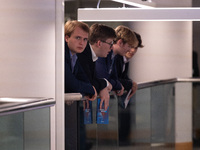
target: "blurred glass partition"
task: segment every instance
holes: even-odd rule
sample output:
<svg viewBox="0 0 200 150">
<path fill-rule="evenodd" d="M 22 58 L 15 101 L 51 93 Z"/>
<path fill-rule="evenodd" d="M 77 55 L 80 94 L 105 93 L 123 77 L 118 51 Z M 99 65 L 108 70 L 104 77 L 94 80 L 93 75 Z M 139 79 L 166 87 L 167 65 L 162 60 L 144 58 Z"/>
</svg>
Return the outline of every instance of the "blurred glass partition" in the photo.
<svg viewBox="0 0 200 150">
<path fill-rule="evenodd" d="M 97 101 L 92 102 L 92 107 L 93 123 L 89 124 L 83 124 L 84 119 L 83 112 L 82 114 L 83 108 L 81 101 L 79 109 L 80 113 L 80 129 L 80 150 L 95 150 L 108 149 L 118 150 L 116 149 L 124 150 L 128 148 L 132 150 L 137 150 L 139 149 L 146 150 L 162 148 L 169 148 L 169 150 L 174 149 L 175 137 L 175 110 L 174 83 L 169 84 L 165 84 L 154 86 L 147 87 L 138 89 L 136 93 L 130 100 L 128 105 L 126 109 L 121 105 L 122 100 L 121 97 L 117 97 L 116 95 L 111 95 L 109 110 L 109 124 L 97 124 L 96 119 Z"/>
<path fill-rule="evenodd" d="M 4 116 L 0 116 L 0 149 L 3 150 L 23 150 L 24 144 L 23 137 L 24 137 L 23 133 L 24 133 L 23 127 L 24 129 L 23 117 L 23 113 L 20 113 L 16 114 L 8 115 Z"/>
<path fill-rule="evenodd" d="M 175 138 L 175 102 L 174 83 L 170 84 L 165 84 L 157 86 L 151 87 L 151 144 L 152 146 L 157 145 L 170 146 L 174 146 Z"/>
<path fill-rule="evenodd" d="M 112 149 L 118 149 L 118 112 L 118 100 L 116 95 L 112 95 L 110 96 L 109 111 L 108 113 L 109 117 L 109 123 L 107 124 L 97 124 L 97 136 L 96 134 L 97 140 L 97 149 L 103 149 L 101 150 Z"/>
<path fill-rule="evenodd" d="M 50 150 L 50 108 L 44 108 L 42 109 L 34 110 L 26 112 L 24 112 L 24 150 Z"/>
<path fill-rule="evenodd" d="M 110 101 L 108 113 L 108 117 L 109 123 L 107 124 L 98 124 L 97 121 L 97 100 L 93 101 L 92 104 L 92 123 L 88 124 L 84 124 L 83 107 L 81 101 L 80 104 L 79 112 L 80 111 L 79 115 L 80 119 L 80 126 L 79 124 L 80 130 L 80 150 L 93 150 L 100 149 L 104 150 L 111 149 L 118 149 L 118 100 L 116 96 L 117 95 L 111 94 L 110 97 Z"/>
<path fill-rule="evenodd" d="M 120 150 L 122 150 L 128 147 L 135 150 L 142 149 L 146 150 L 155 148 L 162 146 L 172 147 L 174 142 L 174 88 L 174 84 L 165 84 L 161 85 L 139 89 L 136 93 L 131 99 L 127 108 L 125 109 L 120 109 L 119 114 L 119 118 L 120 120 L 119 125 L 124 127 L 122 131 L 119 127 L 119 143 Z M 126 133 L 128 129 L 129 133 Z M 127 123 L 130 124 L 131 125 L 127 125 Z"/>
<path fill-rule="evenodd" d="M 193 147 L 196 148 L 200 148 L 200 82 L 198 83 L 193 83 L 193 107 L 192 105 L 193 109 L 193 134 L 192 133 L 193 137 Z"/>
<path fill-rule="evenodd" d="M 50 134 L 50 106 L 52 106 L 56 103 L 53 99 L 49 98 L 0 98 L 0 149 L 3 150 L 50 150 L 50 143 L 51 139 Z"/>
<path fill-rule="evenodd" d="M 7 115 L 3 116 L 0 116 L 0 149 L 3 150 L 50 150 L 50 108 L 42 108 L 44 109 L 39 109 L 20 113 Z"/>
<path fill-rule="evenodd" d="M 138 90 L 137 93 L 130 100 L 130 101 L 126 109 L 122 108 L 119 104 L 119 144 L 120 150 L 127 147 L 131 147 L 132 149 L 136 148 L 136 149 L 142 146 L 142 148 L 150 148 L 150 139 L 151 135 L 150 126 L 151 120 L 150 122 L 151 117 L 150 108 L 150 88 L 146 88 L 148 89 Z M 134 146 L 138 145 L 137 146 L 137 147 Z"/>
<path fill-rule="evenodd" d="M 199 118 L 200 112 L 200 104 L 199 100 L 200 92 L 200 79 L 170 79 L 168 80 L 156 81 L 138 84 L 138 89 L 134 96 L 130 100 L 127 108 L 124 108 L 122 104 L 122 97 L 118 97 L 114 94 L 110 94 L 109 119 L 109 124 L 97 124 L 96 121 L 97 101 L 92 102 L 92 122 L 88 124 L 84 124 L 83 100 L 79 101 L 78 110 L 78 117 L 77 121 L 79 125 L 74 128 L 78 128 L 77 137 L 77 149 L 84 150 L 111 150 L 125 150 L 129 149 L 134 150 L 159 150 L 163 149 L 170 150 L 181 150 L 187 148 L 188 150 L 193 149 L 195 150 L 200 148 L 200 122 Z"/>
</svg>

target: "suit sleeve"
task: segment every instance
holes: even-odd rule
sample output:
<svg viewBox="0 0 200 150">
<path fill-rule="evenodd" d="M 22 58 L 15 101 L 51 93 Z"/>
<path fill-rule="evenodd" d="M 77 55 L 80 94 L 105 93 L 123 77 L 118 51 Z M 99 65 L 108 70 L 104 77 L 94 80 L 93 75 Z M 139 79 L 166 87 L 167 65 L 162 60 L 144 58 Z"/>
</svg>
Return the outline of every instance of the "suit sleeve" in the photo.
<svg viewBox="0 0 200 150">
<path fill-rule="evenodd" d="M 96 62 L 96 69 L 97 77 L 100 78 L 105 78 L 112 84 L 113 88 L 113 90 L 121 90 L 122 86 L 121 88 L 121 84 L 118 79 L 116 73 L 115 75 L 116 71 L 115 65 L 113 65 L 112 73 L 110 74 L 109 75 L 109 70 L 107 65 L 106 62 L 106 58 L 99 58 Z"/>
<path fill-rule="evenodd" d="M 80 64 L 85 72 L 91 83 L 95 88 L 98 94 L 100 91 L 101 90 L 107 86 L 106 81 L 102 79 L 97 78 L 96 76 L 95 63 L 91 60 L 93 59 L 89 57 L 91 56 L 92 58 L 91 53 L 90 55 L 88 51 L 91 49 L 85 49 L 85 51 L 79 54 L 78 53 L 78 57 Z"/>
<path fill-rule="evenodd" d="M 83 71 L 78 64 L 77 64 L 79 68 L 78 69 L 78 73 L 77 71 L 76 76 L 72 73 L 70 67 L 68 63 L 65 63 L 65 93 L 80 93 L 84 95 L 89 95 L 91 96 L 95 94 L 94 90 L 92 86 L 89 82 L 89 80 L 87 80 L 87 77 Z"/>
<path fill-rule="evenodd" d="M 132 86 L 132 81 L 128 76 L 128 68 L 129 64 L 128 62 L 125 66 L 125 71 L 123 72 L 122 73 L 123 69 L 123 58 L 122 60 L 118 59 L 117 58 L 116 64 L 117 72 L 119 80 L 122 84 L 123 85 L 125 90 L 129 91 L 132 87 L 133 85 Z"/>
</svg>

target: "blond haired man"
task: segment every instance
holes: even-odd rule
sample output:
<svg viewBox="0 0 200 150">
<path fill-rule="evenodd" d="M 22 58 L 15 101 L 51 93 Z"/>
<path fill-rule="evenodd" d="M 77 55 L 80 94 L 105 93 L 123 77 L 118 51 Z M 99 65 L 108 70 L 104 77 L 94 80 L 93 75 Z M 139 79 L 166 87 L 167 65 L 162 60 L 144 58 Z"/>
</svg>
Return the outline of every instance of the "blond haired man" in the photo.
<svg viewBox="0 0 200 150">
<path fill-rule="evenodd" d="M 95 100 L 97 96 L 97 94 L 96 89 L 92 85 L 89 80 L 87 76 L 83 70 L 77 58 L 78 58 L 76 54 L 79 53 L 83 52 L 86 46 L 88 41 L 89 31 L 89 26 L 85 23 L 74 20 L 66 22 L 65 27 L 65 93 L 80 93 L 86 97 L 86 99 L 91 100 Z"/>
<path fill-rule="evenodd" d="M 131 50 L 131 48 L 133 48 L 137 47 L 138 43 L 136 36 L 128 27 L 120 25 L 121 26 L 116 27 L 115 30 L 116 34 L 116 38 L 115 38 L 112 51 L 110 52 L 106 58 L 104 58 L 100 57 L 97 61 L 96 64 L 96 68 L 97 76 L 100 78 L 105 78 L 111 83 L 113 88 L 112 90 L 115 91 L 118 96 L 120 96 L 122 95 L 124 91 L 124 87 L 123 86 L 120 82 L 117 75 L 116 64 L 115 60 L 115 56 L 118 55 L 125 56 L 127 52 Z"/>
</svg>

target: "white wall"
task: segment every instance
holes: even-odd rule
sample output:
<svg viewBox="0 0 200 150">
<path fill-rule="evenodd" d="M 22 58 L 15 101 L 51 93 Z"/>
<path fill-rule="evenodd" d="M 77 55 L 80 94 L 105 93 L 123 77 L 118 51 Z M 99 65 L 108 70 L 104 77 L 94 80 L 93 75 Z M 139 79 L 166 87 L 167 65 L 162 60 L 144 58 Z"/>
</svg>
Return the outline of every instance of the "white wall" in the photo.
<svg viewBox="0 0 200 150">
<path fill-rule="evenodd" d="M 1 20 L 0 25 L 0 90 L 0 96 L 2 97 L 6 96 L 11 97 L 55 97 L 55 0 L 14 0 L 1 0 L 0 11 L 0 16 Z"/>
<path fill-rule="evenodd" d="M 0 64 L 0 97 L 45 97 L 54 98 L 56 101 L 56 107 L 51 107 L 51 150 L 55 149 L 64 150 L 64 70 L 64 31 L 64 2 L 60 0 L 1 0 L 0 11 Z"/>
<path fill-rule="evenodd" d="M 160 22 L 154 21 L 156 22 L 151 22 L 134 22 L 131 26 L 132 29 L 140 34 L 142 38 L 145 47 L 141 49 L 138 49 L 138 51 L 131 61 L 130 66 L 130 72 L 131 78 L 137 82 L 142 82 L 156 80 L 172 78 L 179 77 L 192 77 L 192 22 L 188 21 L 189 22 L 181 22 L 183 21 L 175 22 L 171 21 L 165 22 L 167 21 Z"/>
<path fill-rule="evenodd" d="M 191 7 L 192 5 L 192 0 L 151 0 L 156 3 L 156 7 Z"/>
<path fill-rule="evenodd" d="M 192 144 L 192 134 L 193 136 L 192 127 L 193 127 L 192 122 L 193 121 L 192 114 L 192 98 L 191 100 L 192 94 L 192 83 L 177 83 L 175 86 L 175 108 L 175 119 L 176 117 L 175 124 L 175 142 L 178 143 L 184 143 L 191 142 Z"/>
</svg>

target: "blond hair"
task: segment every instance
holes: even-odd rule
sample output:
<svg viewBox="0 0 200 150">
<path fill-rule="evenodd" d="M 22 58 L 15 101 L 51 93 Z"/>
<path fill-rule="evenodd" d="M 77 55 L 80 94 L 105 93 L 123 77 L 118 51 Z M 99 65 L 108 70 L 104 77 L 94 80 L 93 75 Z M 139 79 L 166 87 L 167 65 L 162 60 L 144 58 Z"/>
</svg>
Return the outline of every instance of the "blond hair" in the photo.
<svg viewBox="0 0 200 150">
<path fill-rule="evenodd" d="M 115 40 L 115 42 L 116 42 L 121 39 L 125 45 L 125 43 L 126 43 L 130 45 L 132 48 L 136 48 L 138 45 L 138 41 L 134 32 L 131 31 L 128 27 L 121 25 L 115 28 L 116 36 L 117 36 Z"/>
<path fill-rule="evenodd" d="M 72 20 L 66 22 L 64 28 L 65 26 L 65 36 L 69 36 L 69 38 L 74 31 L 76 27 L 82 28 L 81 29 L 89 34 L 90 29 L 89 28 L 89 27 L 86 23 L 75 20 L 70 21 Z"/>
</svg>

